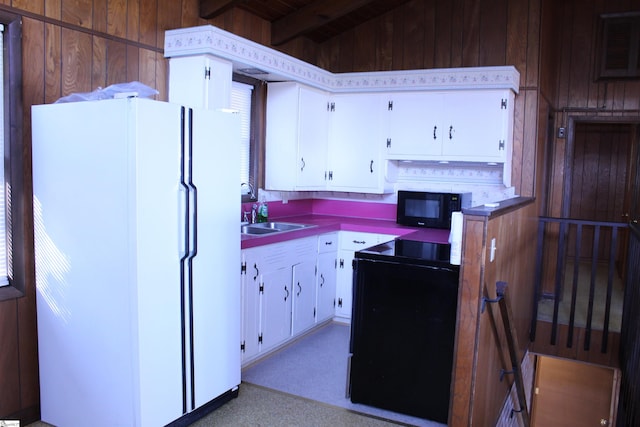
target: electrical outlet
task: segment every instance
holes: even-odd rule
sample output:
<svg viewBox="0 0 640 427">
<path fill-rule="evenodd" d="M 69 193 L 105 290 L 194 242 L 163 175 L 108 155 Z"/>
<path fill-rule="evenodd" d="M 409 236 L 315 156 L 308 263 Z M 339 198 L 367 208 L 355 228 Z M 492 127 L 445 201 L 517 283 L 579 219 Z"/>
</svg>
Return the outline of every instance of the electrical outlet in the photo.
<svg viewBox="0 0 640 427">
<path fill-rule="evenodd" d="M 495 260 L 496 250 L 496 239 L 494 238 L 491 239 L 490 254 L 490 262 L 492 262 Z"/>
</svg>

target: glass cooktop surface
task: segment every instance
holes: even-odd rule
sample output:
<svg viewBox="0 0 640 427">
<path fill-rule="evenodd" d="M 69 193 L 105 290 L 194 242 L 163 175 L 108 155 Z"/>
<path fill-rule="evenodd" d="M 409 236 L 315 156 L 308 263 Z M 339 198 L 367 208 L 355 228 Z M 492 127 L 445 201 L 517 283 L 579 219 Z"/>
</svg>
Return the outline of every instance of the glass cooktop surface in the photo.
<svg viewBox="0 0 640 427">
<path fill-rule="evenodd" d="M 450 258 L 450 244 L 445 244 L 412 240 L 400 239 L 390 241 L 356 252 L 356 258 L 385 260 L 385 259 L 406 262 L 424 264 L 449 264 Z"/>
</svg>

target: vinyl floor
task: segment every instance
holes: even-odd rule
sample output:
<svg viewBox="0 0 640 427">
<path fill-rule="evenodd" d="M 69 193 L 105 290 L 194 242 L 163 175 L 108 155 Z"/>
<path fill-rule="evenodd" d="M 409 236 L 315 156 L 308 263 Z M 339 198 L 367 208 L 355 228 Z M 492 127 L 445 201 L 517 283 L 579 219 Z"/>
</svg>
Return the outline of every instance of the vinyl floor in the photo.
<svg viewBox="0 0 640 427">
<path fill-rule="evenodd" d="M 347 370 L 350 326 L 334 322 L 314 331 L 269 357 L 243 370 L 242 379 L 243 383 L 253 384 L 348 410 L 381 418 L 393 422 L 416 426 L 439 427 L 444 424 L 359 404 L 353 404 L 346 395 L 347 385 Z"/>
</svg>

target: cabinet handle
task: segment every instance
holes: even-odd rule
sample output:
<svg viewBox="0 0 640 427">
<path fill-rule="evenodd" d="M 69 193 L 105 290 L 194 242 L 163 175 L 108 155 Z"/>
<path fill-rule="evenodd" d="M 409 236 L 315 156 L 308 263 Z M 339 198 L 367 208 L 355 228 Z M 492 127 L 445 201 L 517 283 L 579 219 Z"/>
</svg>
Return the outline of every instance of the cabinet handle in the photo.
<svg viewBox="0 0 640 427">
<path fill-rule="evenodd" d="M 320 287 L 323 287 L 325 280 L 323 275 L 322 272 L 320 276 L 321 280 Z"/>
<path fill-rule="evenodd" d="M 288 289 L 286 285 L 285 285 L 284 289 L 286 293 L 285 298 L 284 296 L 284 301 L 288 301 L 287 300 L 290 294 Z"/>
<path fill-rule="evenodd" d="M 339 298 L 338 301 L 338 307 L 342 307 L 342 298 Z"/>
<path fill-rule="evenodd" d="M 453 126 L 450 126 L 449 131 L 449 138 L 451 141 L 452 137 L 453 131 Z"/>
<path fill-rule="evenodd" d="M 362 240 L 364 241 L 353 240 L 353 243 L 356 244 L 366 244 L 366 241 Z"/>
<path fill-rule="evenodd" d="M 324 244 L 329 246 L 333 244 L 333 242 L 331 241 L 326 241 Z"/>
<path fill-rule="evenodd" d="M 297 285 L 299 289 L 297 293 L 298 298 L 299 297 L 302 290 L 302 288 L 300 284 L 300 282 L 298 282 Z"/>
<path fill-rule="evenodd" d="M 259 270 L 256 263 L 254 263 L 254 268 L 256 272 L 256 275 L 255 273 L 253 280 L 254 278 L 254 282 L 256 280 L 259 275 Z"/>
<path fill-rule="evenodd" d="M 434 126 L 433 133 L 433 139 L 436 140 L 437 138 L 437 126 Z"/>
<path fill-rule="evenodd" d="M 303 171 L 305 167 L 306 163 L 305 164 L 304 158 L 301 158 L 301 171 Z"/>
<path fill-rule="evenodd" d="M 373 173 L 373 166 L 374 162 L 375 161 L 371 160 L 370 165 L 370 173 Z"/>
</svg>

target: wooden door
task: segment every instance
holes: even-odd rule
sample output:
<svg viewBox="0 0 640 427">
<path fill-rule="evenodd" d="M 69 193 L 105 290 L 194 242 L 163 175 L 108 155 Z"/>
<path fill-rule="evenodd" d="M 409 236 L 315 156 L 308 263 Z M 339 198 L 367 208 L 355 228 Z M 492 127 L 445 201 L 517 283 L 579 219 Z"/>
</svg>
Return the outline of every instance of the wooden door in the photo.
<svg viewBox="0 0 640 427">
<path fill-rule="evenodd" d="M 630 190 L 630 164 L 633 129 L 630 124 L 608 123 L 578 123 L 575 128 L 574 145 L 571 173 L 571 189 L 569 197 L 569 217 L 584 220 L 621 222 L 627 220 L 628 210 L 628 194 Z M 581 259 L 590 260 L 592 255 L 592 229 L 585 229 L 579 255 Z M 597 259 L 605 261 L 609 259 L 609 236 L 602 236 Z M 572 257 L 576 251 L 571 234 L 567 254 Z M 625 255 L 623 248 L 618 248 L 618 259 Z"/>
<path fill-rule="evenodd" d="M 612 412 L 612 399 L 615 375 L 613 369 L 568 360 L 549 357 L 538 356 L 536 379 L 532 409 L 532 426 L 549 427 L 573 427 L 578 426 L 585 427 L 606 425 L 613 425 Z"/>
</svg>

